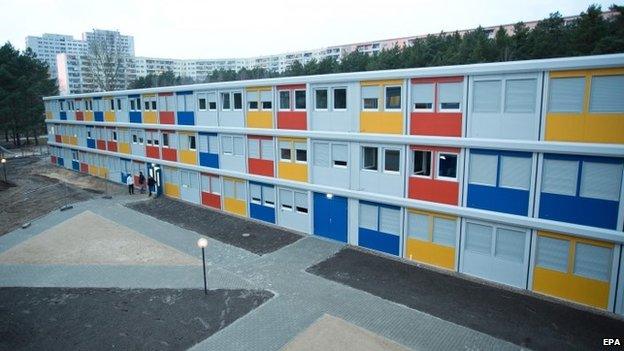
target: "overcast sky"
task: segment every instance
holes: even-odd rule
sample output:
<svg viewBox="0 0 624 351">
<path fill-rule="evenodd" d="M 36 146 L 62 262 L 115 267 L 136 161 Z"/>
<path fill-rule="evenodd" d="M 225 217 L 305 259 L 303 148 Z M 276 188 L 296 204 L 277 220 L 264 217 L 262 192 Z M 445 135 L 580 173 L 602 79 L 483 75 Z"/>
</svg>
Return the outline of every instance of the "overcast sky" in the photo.
<svg viewBox="0 0 624 351">
<path fill-rule="evenodd" d="M 47 33 L 70 34 L 77 38 L 84 32 L 94 28 L 119 30 L 123 34 L 135 36 L 135 55 L 174 58 L 215 58 L 259 56 L 357 42 L 471 28 L 481 25 L 486 26 L 541 19 L 556 11 L 565 16 L 578 14 L 592 3 L 601 4 L 604 11 L 615 1 L 567 0 L 517 0 L 513 1 L 493 0 L 472 1 L 416 0 L 399 1 L 391 0 L 323 0 L 301 1 L 276 0 L 254 1 L 228 0 L 223 1 L 153 0 L 149 1 L 115 0 L 93 2 L 86 0 L 0 0 L 0 40 L 12 42 L 16 47 L 23 49 L 26 36 Z"/>
</svg>

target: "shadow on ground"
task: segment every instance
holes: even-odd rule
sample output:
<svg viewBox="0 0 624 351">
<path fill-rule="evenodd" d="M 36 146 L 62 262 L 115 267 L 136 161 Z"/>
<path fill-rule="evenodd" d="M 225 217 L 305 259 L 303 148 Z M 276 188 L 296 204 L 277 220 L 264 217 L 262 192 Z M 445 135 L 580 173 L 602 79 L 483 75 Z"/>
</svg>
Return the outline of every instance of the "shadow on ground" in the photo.
<svg viewBox="0 0 624 351">
<path fill-rule="evenodd" d="M 188 348 L 227 326 L 271 298 L 273 294 L 267 291 L 251 290 L 209 290 L 207 297 L 202 290 L 144 289 L 40 288 L 0 288 L 0 350 L 28 349 L 33 350 L 109 350 L 113 349 L 128 350 L 180 350 Z"/>
<path fill-rule="evenodd" d="M 131 203 L 125 206 L 140 212 L 220 241 L 246 250 L 259 255 L 270 253 L 299 240 L 301 236 L 292 232 L 223 213 L 163 197 L 156 199 Z M 249 236 L 242 236 L 246 232 Z"/>
<path fill-rule="evenodd" d="M 407 264 L 350 248 L 346 248 L 328 259 L 308 268 L 307 272 L 365 291 L 380 297 L 432 315 L 437 317 L 531 349 L 540 350 L 566 349 L 573 350 L 604 349 L 603 338 L 613 338 L 622 337 L 624 329 L 624 321 L 599 314 L 578 309 L 562 304 L 506 290 Z"/>
</svg>

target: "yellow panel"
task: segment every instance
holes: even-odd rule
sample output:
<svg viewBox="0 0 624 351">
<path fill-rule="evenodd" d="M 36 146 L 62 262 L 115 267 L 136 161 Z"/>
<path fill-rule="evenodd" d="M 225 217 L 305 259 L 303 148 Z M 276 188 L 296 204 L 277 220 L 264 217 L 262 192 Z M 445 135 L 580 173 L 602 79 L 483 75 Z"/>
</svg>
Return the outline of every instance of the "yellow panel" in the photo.
<svg viewBox="0 0 624 351">
<path fill-rule="evenodd" d="M 402 85 L 404 81 L 400 80 L 380 80 L 378 81 L 363 81 L 359 84 L 362 86 L 369 86 L 388 85 Z"/>
<path fill-rule="evenodd" d="M 94 115 L 93 111 L 85 111 L 84 114 L 84 120 L 87 121 L 93 121 L 94 119 Z"/>
<path fill-rule="evenodd" d="M 376 112 L 364 111 L 360 113 L 360 131 L 364 133 L 403 134 L 403 117 L 401 112 Z"/>
<path fill-rule="evenodd" d="M 224 198 L 224 210 L 231 213 L 237 214 L 243 216 L 247 216 L 246 204 L 245 201 L 239 200 L 232 198 Z"/>
<path fill-rule="evenodd" d="M 247 114 L 247 127 L 252 128 L 273 128 L 272 112 L 268 111 L 249 111 Z"/>
<path fill-rule="evenodd" d="M 284 179 L 288 179 L 303 182 L 307 182 L 307 177 L 308 171 L 307 164 L 303 164 L 286 162 L 278 162 L 278 177 Z"/>
<path fill-rule="evenodd" d="M 89 165 L 89 174 L 95 176 L 97 176 L 99 172 L 98 169 L 98 167 L 93 165 Z"/>
<path fill-rule="evenodd" d="M 62 135 L 61 138 L 61 142 L 64 144 L 69 144 L 69 136 Z"/>
<path fill-rule="evenodd" d="M 573 77 L 578 77 L 588 75 L 607 75 L 624 74 L 624 68 L 609 68 L 605 69 L 585 70 L 560 71 L 553 71 L 549 73 L 550 78 Z"/>
<path fill-rule="evenodd" d="M 144 111 L 143 114 L 143 123 L 148 124 L 157 124 L 158 122 L 158 115 L 156 111 Z"/>
<path fill-rule="evenodd" d="M 410 238 L 408 238 L 406 248 L 406 257 L 412 260 L 451 270 L 454 270 L 455 266 L 455 248 Z"/>
<path fill-rule="evenodd" d="M 193 164 L 193 165 L 197 164 L 197 156 L 196 151 L 183 150 L 179 150 L 179 162 L 189 164 Z"/>
<path fill-rule="evenodd" d="M 118 151 L 119 153 L 130 154 L 131 152 L 130 144 L 128 143 L 123 143 L 119 142 L 118 145 Z"/>
<path fill-rule="evenodd" d="M 538 235 L 548 237 L 559 239 L 568 240 L 599 246 L 608 248 L 612 249 L 614 246 L 612 243 L 590 239 L 577 237 L 572 236 L 558 233 L 543 231 L 538 231 Z"/>
<path fill-rule="evenodd" d="M 142 98 L 149 98 L 154 97 L 157 95 L 153 93 L 149 94 L 142 94 Z"/>
<path fill-rule="evenodd" d="M 610 287 L 608 282 L 604 282 L 556 271 L 540 267 L 535 267 L 533 275 L 533 290 L 548 295 L 576 302 L 587 305 L 604 309 L 608 308 L 608 300 Z"/>
<path fill-rule="evenodd" d="M 105 178 L 107 178 L 107 168 L 103 167 L 99 167 L 98 170 L 98 177 Z"/>
<path fill-rule="evenodd" d="M 296 138 L 284 137 L 280 137 L 279 136 L 278 141 L 285 141 L 300 142 L 305 143 L 306 141 L 306 139 L 304 138 Z"/>
<path fill-rule="evenodd" d="M 69 143 L 73 145 L 77 145 L 78 143 L 78 138 L 74 136 L 67 137 L 69 138 Z"/>
<path fill-rule="evenodd" d="M 45 118 L 48 119 L 52 119 L 53 117 L 52 112 L 48 111 L 46 111 L 45 114 Z"/>
<path fill-rule="evenodd" d="M 114 111 L 108 111 L 104 112 L 104 118 L 106 122 L 115 122 L 116 118 L 115 113 Z"/>
<path fill-rule="evenodd" d="M 552 141 L 578 141 L 583 140 L 582 131 L 584 123 L 582 115 L 577 113 L 549 113 L 547 116 L 545 135 L 545 140 Z"/>
<path fill-rule="evenodd" d="M 261 91 L 268 91 L 272 90 L 272 87 L 270 86 L 267 86 L 263 87 L 250 87 L 246 88 L 246 91 L 250 92 Z"/>
<path fill-rule="evenodd" d="M 180 193 L 179 186 L 174 184 L 165 182 L 164 185 L 164 194 L 173 197 L 178 198 L 180 197 Z"/>
<path fill-rule="evenodd" d="M 419 210 L 412 209 L 408 209 L 408 210 L 410 213 L 414 213 L 437 217 L 452 220 L 457 220 L 457 217 L 455 216 L 443 214 L 435 212 Z"/>
</svg>

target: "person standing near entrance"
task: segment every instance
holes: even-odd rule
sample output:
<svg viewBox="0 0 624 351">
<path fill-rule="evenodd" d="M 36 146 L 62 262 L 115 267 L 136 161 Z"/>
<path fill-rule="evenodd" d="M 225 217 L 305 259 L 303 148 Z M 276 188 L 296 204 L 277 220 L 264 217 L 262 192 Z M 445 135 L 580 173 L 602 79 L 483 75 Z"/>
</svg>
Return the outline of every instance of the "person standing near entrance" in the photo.
<svg viewBox="0 0 624 351">
<path fill-rule="evenodd" d="M 141 170 L 139 173 L 139 182 L 140 192 L 141 194 L 145 193 L 145 184 L 146 180 Z"/>
<path fill-rule="evenodd" d="M 128 191 L 130 195 L 134 194 L 134 180 L 132 174 L 128 174 L 127 178 L 126 179 L 126 183 L 128 186 Z"/>
<path fill-rule="evenodd" d="M 148 185 L 148 189 L 149 193 L 148 196 L 151 197 L 152 195 L 152 189 L 154 188 L 154 193 L 155 192 L 157 192 L 155 188 L 154 187 L 156 183 L 154 178 L 152 177 L 154 176 L 149 175 L 147 183 Z"/>
</svg>

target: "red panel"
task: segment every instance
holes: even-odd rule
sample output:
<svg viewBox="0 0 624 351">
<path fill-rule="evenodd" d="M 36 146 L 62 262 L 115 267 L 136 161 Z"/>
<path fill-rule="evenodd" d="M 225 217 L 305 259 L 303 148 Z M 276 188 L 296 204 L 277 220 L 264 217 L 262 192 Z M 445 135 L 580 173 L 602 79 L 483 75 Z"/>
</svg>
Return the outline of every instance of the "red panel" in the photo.
<svg viewBox="0 0 624 351">
<path fill-rule="evenodd" d="M 445 113 L 423 112 L 411 112 L 410 130 L 410 134 L 415 135 L 449 136 L 457 137 L 461 137 L 462 121 L 462 113 Z"/>
<path fill-rule="evenodd" d="M 88 164 L 84 163 L 80 163 L 80 171 L 84 173 L 88 173 Z"/>
<path fill-rule="evenodd" d="M 75 116 L 76 114 L 76 120 L 81 121 L 85 120 L 84 119 L 84 113 L 81 111 L 76 111 Z"/>
<path fill-rule="evenodd" d="M 462 76 L 455 76 L 453 77 L 448 77 L 426 78 L 413 78 L 411 79 L 411 83 L 453 83 L 460 82 L 464 81 Z"/>
<path fill-rule="evenodd" d="M 298 90 L 307 88 L 305 84 L 291 84 L 289 85 L 281 85 L 277 86 L 278 91 L 279 90 L 283 90 L 296 89 Z"/>
<path fill-rule="evenodd" d="M 459 154 L 460 153 L 460 149 L 456 148 L 444 147 L 437 147 L 422 145 L 411 145 L 410 148 L 412 150 L 434 151 L 441 152 L 447 152 Z"/>
<path fill-rule="evenodd" d="M 271 140 L 274 139 L 270 136 L 264 136 L 252 135 L 248 135 L 248 138 L 253 139 L 267 140 Z"/>
<path fill-rule="evenodd" d="M 107 143 L 107 147 L 109 151 L 117 152 L 117 142 L 113 141 L 108 141 Z"/>
<path fill-rule="evenodd" d="M 57 157 L 55 156 L 51 156 L 50 159 L 52 164 L 56 164 L 57 162 Z"/>
<path fill-rule="evenodd" d="M 274 173 L 273 161 L 267 160 L 255 159 L 249 158 L 248 163 L 249 173 L 273 177 Z"/>
<path fill-rule="evenodd" d="M 134 175 L 133 177 L 134 181 L 134 185 L 137 187 L 140 187 L 139 181 L 139 177 L 138 175 Z"/>
<path fill-rule="evenodd" d="M 278 129 L 283 129 L 306 130 L 307 128 L 307 119 L 305 111 L 279 111 L 278 114 Z"/>
<path fill-rule="evenodd" d="M 159 147 L 153 146 L 146 146 L 146 156 L 152 158 L 159 159 L 160 157 L 160 151 Z"/>
<path fill-rule="evenodd" d="M 177 150 L 172 148 L 164 148 L 163 146 L 162 153 L 162 158 L 165 160 L 177 162 Z"/>
<path fill-rule="evenodd" d="M 61 135 L 55 135 L 55 142 L 60 143 L 62 143 Z"/>
<path fill-rule="evenodd" d="M 165 92 L 161 93 L 158 93 L 158 96 L 171 96 L 174 94 L 171 92 Z"/>
<path fill-rule="evenodd" d="M 201 200 L 202 204 L 211 207 L 218 209 L 221 209 L 220 201 L 220 197 L 221 196 L 210 193 L 204 192 L 202 190 L 201 195 Z"/>
<path fill-rule="evenodd" d="M 106 150 L 106 141 L 104 140 L 99 140 L 99 138 L 96 142 L 97 148 L 102 150 Z"/>
<path fill-rule="evenodd" d="M 408 197 L 414 199 L 454 205 L 458 205 L 459 183 L 457 182 L 429 178 L 411 177 L 409 179 L 409 186 Z"/>
<path fill-rule="evenodd" d="M 175 119 L 174 112 L 172 111 L 163 111 L 159 112 L 160 123 L 163 124 L 175 124 Z"/>
</svg>

